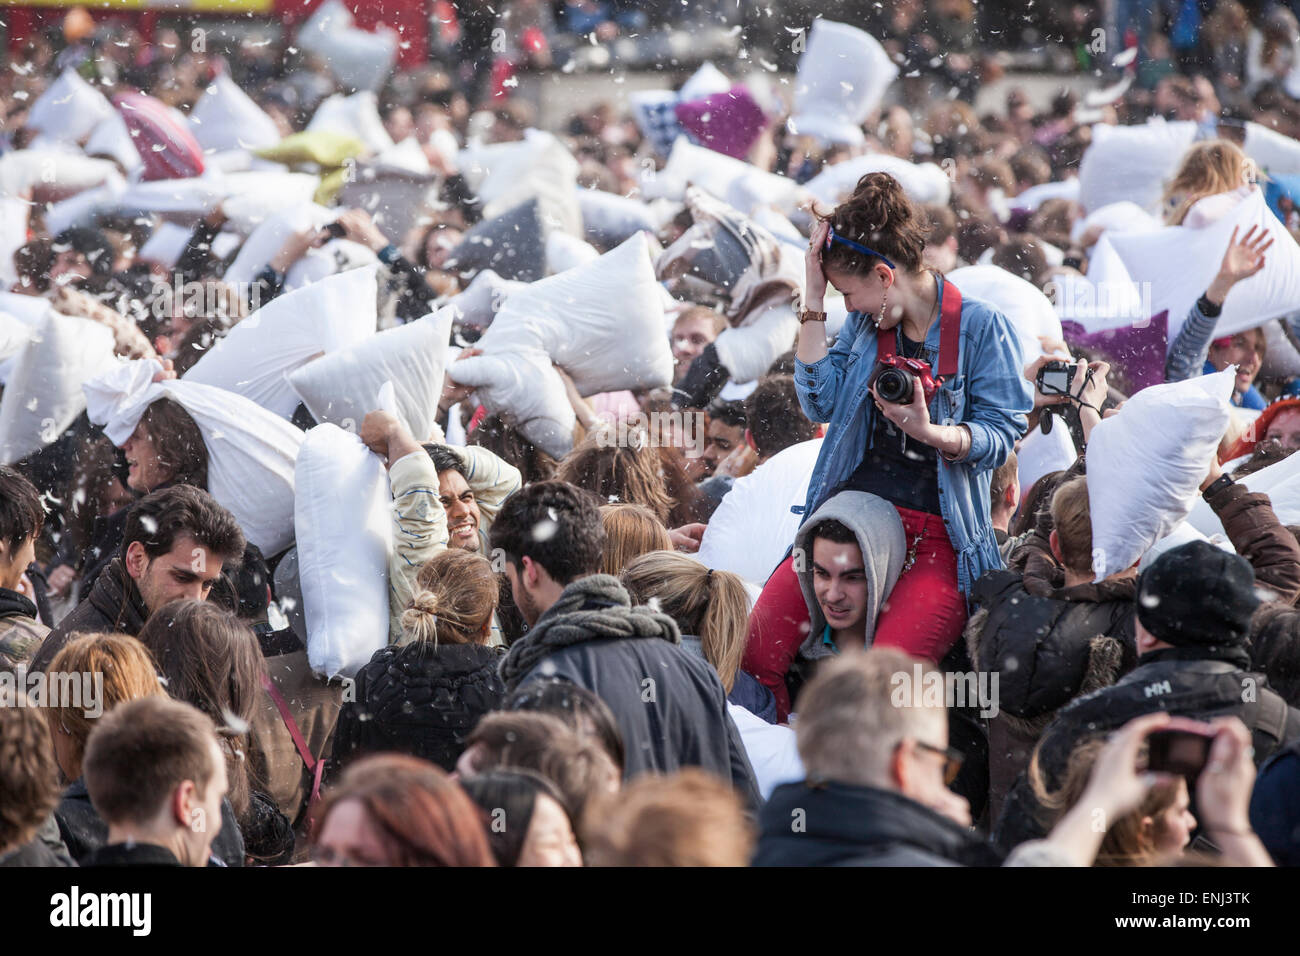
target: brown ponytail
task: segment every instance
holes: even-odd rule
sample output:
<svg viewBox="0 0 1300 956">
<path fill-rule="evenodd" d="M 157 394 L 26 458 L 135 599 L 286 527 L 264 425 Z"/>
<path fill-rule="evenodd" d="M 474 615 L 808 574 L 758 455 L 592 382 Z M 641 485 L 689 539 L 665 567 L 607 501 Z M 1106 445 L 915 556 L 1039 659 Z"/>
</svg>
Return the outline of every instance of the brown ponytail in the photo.
<svg viewBox="0 0 1300 956">
<path fill-rule="evenodd" d="M 850 197 L 821 219 L 828 220 L 837 235 L 877 251 L 902 270 L 917 272 L 922 269 L 922 259 L 930 224 L 907 196 L 898 180 L 886 173 L 876 172 L 862 176 Z M 839 243 L 833 243 L 822 254 L 823 267 L 849 275 L 867 274 L 880 260 Z"/>
</svg>

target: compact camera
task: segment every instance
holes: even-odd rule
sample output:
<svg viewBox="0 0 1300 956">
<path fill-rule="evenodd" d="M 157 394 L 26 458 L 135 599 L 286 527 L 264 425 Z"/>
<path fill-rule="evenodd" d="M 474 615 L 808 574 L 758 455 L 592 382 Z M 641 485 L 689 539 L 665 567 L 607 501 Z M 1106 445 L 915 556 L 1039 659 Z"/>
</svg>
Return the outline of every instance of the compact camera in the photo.
<svg viewBox="0 0 1300 956">
<path fill-rule="evenodd" d="M 1073 377 L 1075 368 L 1072 364 L 1062 361 L 1048 361 L 1039 370 L 1036 377 L 1036 386 L 1039 392 L 1045 395 L 1055 395 L 1068 394 Z"/>
<path fill-rule="evenodd" d="M 880 359 L 868 383 L 882 400 L 896 404 L 908 404 L 912 403 L 916 379 L 921 381 L 926 405 L 930 404 L 940 385 L 933 377 L 930 365 L 923 360 L 895 355 Z"/>
</svg>

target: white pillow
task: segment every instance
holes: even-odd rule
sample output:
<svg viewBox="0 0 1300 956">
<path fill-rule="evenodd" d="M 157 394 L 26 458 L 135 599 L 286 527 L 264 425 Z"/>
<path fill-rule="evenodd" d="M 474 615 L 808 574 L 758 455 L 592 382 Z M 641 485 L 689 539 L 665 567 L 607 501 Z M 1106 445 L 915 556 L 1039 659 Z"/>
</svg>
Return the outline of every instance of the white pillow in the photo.
<svg viewBox="0 0 1300 956">
<path fill-rule="evenodd" d="M 685 101 L 700 99 L 714 94 L 728 92 L 734 83 L 710 60 L 703 63 L 682 86 L 678 93 L 679 99 Z"/>
<path fill-rule="evenodd" d="M 1229 422 L 1229 403 L 1236 371 L 1232 368 L 1210 375 L 1148 387 L 1130 398 L 1115 416 L 1103 420 L 1090 435 L 1087 472 L 1093 544 L 1093 568 L 1099 580 L 1133 565 L 1153 544 L 1173 531 L 1191 512 L 1211 459 Z"/>
<path fill-rule="evenodd" d="M 0 156 L 0 195 L 19 196 L 29 189 L 46 193 L 57 198 L 65 198 L 122 177 L 112 160 L 90 158 L 77 152 L 57 148 L 39 149 L 32 148 L 10 152 Z"/>
<path fill-rule="evenodd" d="M 1096 226 L 1111 232 L 1146 232 L 1158 230 L 1162 227 L 1162 222 L 1133 201 L 1124 200 L 1101 207 L 1075 222 L 1071 230 L 1071 239 L 1078 242 L 1088 230 Z"/>
<path fill-rule="evenodd" d="M 16 366 L 18 357 L 33 338 L 34 330 L 29 324 L 4 312 L 0 312 L 0 387 L 8 382 Z"/>
<path fill-rule="evenodd" d="M 865 140 L 861 125 L 879 106 L 888 88 L 898 76 L 898 69 L 877 39 L 857 27 L 822 19 L 813 20 L 811 32 L 799 64 L 794 93 L 794 108 L 790 123 L 792 131 L 804 136 L 813 136 L 825 142 L 859 145 Z"/>
<path fill-rule="evenodd" d="M 572 377 L 581 395 L 626 389 L 650 389 L 672 383 L 673 363 L 663 305 L 645 237 L 639 234 L 588 264 L 538 282 L 509 296 L 494 320 L 475 346 L 488 353 L 536 348 L 547 354 Z"/>
<path fill-rule="evenodd" d="M 286 375 L 316 357 L 353 346 L 375 334 L 377 323 L 376 307 L 377 287 L 373 269 L 358 269 L 332 276 L 293 292 L 284 293 L 234 326 L 185 376 L 186 380 L 219 387 L 242 395 L 285 418 L 291 417 L 299 401 Z"/>
<path fill-rule="evenodd" d="M 584 228 L 584 237 L 590 242 L 607 249 L 620 243 L 639 231 L 655 231 L 658 226 L 657 218 L 645 203 L 614 193 L 579 186 L 575 188 Z"/>
<path fill-rule="evenodd" d="M 1012 207 L 1035 211 L 1045 202 L 1050 199 L 1061 198 L 1073 201 L 1078 201 L 1080 190 L 1080 180 L 1076 177 L 1060 181 L 1055 181 L 1029 187 L 1015 196 L 1011 201 Z"/>
<path fill-rule="evenodd" d="M 1236 481 L 1251 491 L 1268 495 L 1275 513 L 1283 525 L 1300 524 L 1300 454 L 1291 455 Z M 1189 524 L 1203 534 L 1213 536 L 1225 533 L 1221 523 L 1207 503 L 1199 499 L 1187 519 Z M 1227 474 L 1230 469 L 1225 465 L 1223 470 Z"/>
<path fill-rule="evenodd" d="M 734 572 L 747 582 L 762 585 L 781 562 L 792 545 L 802 517 L 790 511 L 791 506 L 804 506 L 810 479 L 824 440 L 818 438 L 786 448 L 758 467 L 749 475 L 738 479 L 714 512 L 703 536 L 697 558 L 709 568 Z"/>
<path fill-rule="evenodd" d="M 946 205 L 950 197 L 950 181 L 947 174 L 934 163 L 915 164 L 894 156 L 873 153 L 856 157 L 828 166 L 805 185 L 808 191 L 825 203 L 836 205 L 848 198 L 860 178 L 870 172 L 885 172 L 897 179 L 907 195 L 916 202 Z"/>
<path fill-rule="evenodd" d="M 572 449 L 576 418 L 563 382 L 546 353 L 533 346 L 460 359 L 448 366 L 448 371 L 458 384 L 475 386 L 473 401 L 484 406 L 490 413 L 501 414 L 533 444 L 558 460 Z"/>
<path fill-rule="evenodd" d="M 53 140 L 68 143 L 79 143 L 86 139 L 99 122 L 114 114 L 115 110 L 104 95 L 92 86 L 70 66 L 65 69 L 56 81 L 33 103 L 26 122 L 27 127 Z"/>
<path fill-rule="evenodd" d="M 414 136 L 408 136 L 406 139 L 381 153 L 374 160 L 375 165 L 386 169 L 426 176 L 432 172 L 432 168 L 422 147 Z"/>
<path fill-rule="evenodd" d="M 1156 212 L 1167 179 L 1176 171 L 1186 151 L 1197 135 L 1197 124 L 1191 121 L 1166 122 L 1162 120 L 1153 120 L 1145 124 L 1129 126 L 1093 125 L 1092 142 L 1085 152 L 1080 167 L 1080 186 L 1079 201 L 1086 211 L 1093 211 L 1115 202 L 1129 200 L 1150 211 Z"/>
<path fill-rule="evenodd" d="M 114 111 L 112 115 L 100 121 L 93 130 L 84 147 L 84 153 L 88 156 L 105 156 L 110 157 L 120 163 L 124 171 L 129 175 L 142 167 L 143 162 L 121 114 Z"/>
<path fill-rule="evenodd" d="M 548 271 L 552 274 L 560 273 L 592 262 L 599 258 L 600 254 L 594 247 L 585 241 L 567 233 L 557 231 L 549 234 L 546 240 L 546 257 Z"/>
<path fill-rule="evenodd" d="M 223 281 L 238 286 L 252 282 L 294 233 L 310 228 L 320 229 L 336 218 L 336 212 L 316 204 L 308 202 L 292 206 L 270 215 L 254 229 L 223 276 Z"/>
<path fill-rule="evenodd" d="M 420 320 L 378 333 L 360 344 L 316 359 L 290 374 L 289 381 L 317 422 L 331 422 L 351 431 L 358 431 L 366 413 L 375 409 L 375 396 L 384 382 L 391 382 L 395 390 L 398 415 L 417 439 L 423 441 L 433 435 L 452 321 L 452 311 L 444 309 Z"/>
<path fill-rule="evenodd" d="M 1014 326 L 1021 341 L 1024 358 L 1029 361 L 1043 354 L 1043 348 L 1038 336 L 1046 336 L 1057 342 L 1062 339 L 1062 327 L 1051 300 L 1031 283 L 997 266 L 989 264 L 963 267 L 948 274 L 947 278 L 967 297 L 984 300 L 1006 315 Z"/>
<path fill-rule="evenodd" d="M 327 130 L 360 140 L 373 153 L 381 153 L 392 148 L 394 145 L 378 113 L 376 93 L 367 90 L 363 90 L 346 97 L 341 94 L 334 94 L 323 101 L 317 108 L 307 128 L 309 132 Z"/>
<path fill-rule="evenodd" d="M 76 419 L 87 406 L 81 387 L 82 382 L 114 364 L 114 341 L 112 333 L 104 326 L 86 319 L 61 315 L 49 310 L 39 326 L 29 329 L 30 339 L 14 357 L 0 404 L 0 463 L 10 464 L 44 448 L 58 438 Z"/>
<path fill-rule="evenodd" d="M 322 57 L 342 87 L 371 91 L 380 89 L 392 72 L 401 40 L 397 32 L 385 24 L 378 24 L 373 32 L 357 28 L 351 12 L 339 0 L 326 0 L 298 30 L 295 39 L 298 47 Z"/>
<path fill-rule="evenodd" d="M 392 548 L 392 497 L 383 463 L 354 435 L 331 424 L 321 424 L 309 431 L 302 443 L 294 476 L 298 490 L 294 513 L 299 575 L 307 633 L 307 655 L 312 671 L 326 678 L 353 677 L 387 641 L 389 624 L 387 567 Z"/>
<path fill-rule="evenodd" d="M 328 277 L 352 270 L 377 267 L 379 260 L 377 254 L 368 247 L 348 239 L 337 238 L 326 241 L 320 248 L 310 249 L 296 262 L 289 269 L 285 276 L 284 290 L 292 292 Z"/>
<path fill-rule="evenodd" d="M 26 295 L 18 293 L 0 291 L 0 313 L 6 313 L 34 329 L 44 324 L 46 317 L 53 309 L 49 300 L 41 296 Z"/>
<path fill-rule="evenodd" d="M 798 318 L 793 306 L 786 301 L 775 300 L 748 312 L 743 326 L 726 328 L 719 335 L 714 343 L 719 360 L 729 374 L 733 382 L 742 383 L 753 381 L 764 375 L 776 359 L 792 348 L 799 328 Z"/>
<path fill-rule="evenodd" d="M 18 281 L 18 275 L 13 256 L 16 251 L 26 242 L 30 207 L 26 201 L 20 198 L 0 196 L 0 283 L 7 287 Z"/>
<path fill-rule="evenodd" d="M 529 129 L 523 141 L 474 147 L 461 152 L 458 166 L 471 183 L 483 204 L 482 217 L 489 220 L 512 209 L 527 200 L 536 198 L 547 224 L 576 236 L 582 236 L 582 216 L 576 194 L 577 162 L 565 145 L 552 134 Z"/>
<path fill-rule="evenodd" d="M 278 143 L 281 137 L 275 122 L 225 73 L 220 73 L 196 103 L 189 117 L 190 127 L 196 139 L 206 152 L 237 149 L 252 150 L 272 146 Z"/>
<path fill-rule="evenodd" d="M 227 228 L 249 237 L 259 225 L 275 213 L 311 203 L 319 184 L 319 177 L 313 174 L 290 172 L 281 169 L 253 169 L 222 174 L 221 179 L 225 197 L 222 201 L 222 208 L 227 220 Z"/>
<path fill-rule="evenodd" d="M 1300 142 L 1277 131 L 1254 122 L 1247 122 L 1244 150 L 1257 164 L 1265 174 L 1278 175 L 1292 175 L 1300 172 Z"/>
<path fill-rule="evenodd" d="M 1107 237 L 1134 282 L 1150 284 L 1153 315 L 1167 309 L 1171 345 L 1182 327 L 1192 306 L 1216 275 L 1234 227 L 1241 237 L 1253 226 L 1268 232 L 1275 241 L 1266 255 L 1266 266 L 1257 274 L 1236 284 L 1227 296 L 1215 328 L 1215 337 L 1235 334 L 1300 309 L 1300 247 L 1266 206 L 1262 192 L 1257 188 L 1218 221 L 1198 229 L 1181 226 L 1166 227 L 1154 232 L 1112 234 Z"/>
<path fill-rule="evenodd" d="M 746 214 L 759 205 L 773 205 L 786 212 L 795 209 L 807 194 L 806 190 L 790 179 L 761 170 L 751 164 L 691 143 L 682 135 L 675 142 L 664 170 L 658 173 L 654 182 L 656 196 L 681 201 L 688 185 L 697 185 Z"/>
<path fill-rule="evenodd" d="M 446 304 L 454 307 L 456 320 L 463 326 L 485 329 L 492 323 L 508 296 L 521 289 L 527 288 L 528 283 L 503 279 L 492 269 L 481 270 L 463 291 L 450 298 Z"/>
<path fill-rule="evenodd" d="M 237 394 L 186 380 L 151 381 L 161 367 L 155 360 L 136 360 L 122 363 L 87 381 L 84 387 L 88 416 L 93 423 L 104 425 L 107 437 L 119 447 L 130 437 L 146 407 L 163 396 L 177 402 L 190 414 L 201 432 L 209 457 L 207 489 L 216 501 L 231 512 L 249 540 L 270 559 L 290 546 L 293 538 L 294 490 L 294 462 L 304 434 L 297 428 Z"/>
<path fill-rule="evenodd" d="M 115 173 L 98 186 L 86 189 L 68 198 L 51 205 L 45 217 L 46 231 L 51 235 L 55 235 L 72 226 L 93 224 L 97 216 L 117 208 L 120 198 L 126 190 L 126 183 L 121 175 Z"/>
</svg>

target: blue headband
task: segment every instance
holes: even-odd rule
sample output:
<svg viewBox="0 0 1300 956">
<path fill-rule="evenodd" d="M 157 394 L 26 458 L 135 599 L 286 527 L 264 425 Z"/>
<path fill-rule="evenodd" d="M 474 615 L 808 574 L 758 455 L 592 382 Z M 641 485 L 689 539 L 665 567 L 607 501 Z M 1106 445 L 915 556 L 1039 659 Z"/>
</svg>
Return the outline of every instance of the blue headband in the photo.
<svg viewBox="0 0 1300 956">
<path fill-rule="evenodd" d="M 837 242 L 863 254 L 881 259 L 891 269 L 898 268 L 886 256 L 864 245 L 837 235 L 834 230 L 833 226 L 828 226 L 828 232 L 824 247 L 829 249 L 833 242 Z"/>
</svg>

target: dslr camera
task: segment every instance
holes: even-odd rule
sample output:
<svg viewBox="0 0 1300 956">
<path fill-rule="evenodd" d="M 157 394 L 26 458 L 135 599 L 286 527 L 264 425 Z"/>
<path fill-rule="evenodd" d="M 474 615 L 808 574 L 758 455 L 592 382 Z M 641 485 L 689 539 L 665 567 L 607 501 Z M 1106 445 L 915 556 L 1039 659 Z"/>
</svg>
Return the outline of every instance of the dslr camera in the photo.
<svg viewBox="0 0 1300 956">
<path fill-rule="evenodd" d="M 929 405 L 941 384 L 934 379 L 929 363 L 922 360 L 895 355 L 880 359 L 868 383 L 884 401 L 897 404 L 910 404 L 913 400 L 915 381 L 919 379 L 923 388 L 925 403 Z"/>
</svg>

